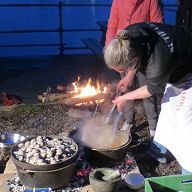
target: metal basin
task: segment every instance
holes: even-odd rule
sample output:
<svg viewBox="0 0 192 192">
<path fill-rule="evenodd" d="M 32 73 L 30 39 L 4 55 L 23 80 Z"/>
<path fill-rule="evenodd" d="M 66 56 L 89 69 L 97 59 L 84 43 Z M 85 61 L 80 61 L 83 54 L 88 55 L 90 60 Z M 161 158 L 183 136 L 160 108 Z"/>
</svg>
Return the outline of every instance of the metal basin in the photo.
<svg viewBox="0 0 192 192">
<path fill-rule="evenodd" d="M 14 144 L 16 144 L 24 140 L 25 140 L 25 136 L 21 135 L 17 133 L 6 133 L 8 134 L 4 134 L 0 135 L 0 151 L 4 153 L 11 153 L 12 148 L 16 145 Z"/>
</svg>

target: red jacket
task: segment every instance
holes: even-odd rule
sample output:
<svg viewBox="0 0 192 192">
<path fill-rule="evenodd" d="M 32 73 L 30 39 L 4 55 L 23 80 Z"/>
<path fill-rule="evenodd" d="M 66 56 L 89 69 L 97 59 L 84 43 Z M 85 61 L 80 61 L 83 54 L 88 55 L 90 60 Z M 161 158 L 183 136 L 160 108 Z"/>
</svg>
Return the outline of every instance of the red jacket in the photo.
<svg viewBox="0 0 192 192">
<path fill-rule="evenodd" d="M 116 33 L 120 30 L 122 30 L 131 24 L 147 21 L 161 23 L 163 23 L 163 13 L 161 5 L 160 0 L 113 0 L 113 3 L 111 9 L 110 17 L 108 21 L 108 26 L 106 36 L 106 40 L 105 45 L 106 45 L 115 37 Z"/>
</svg>

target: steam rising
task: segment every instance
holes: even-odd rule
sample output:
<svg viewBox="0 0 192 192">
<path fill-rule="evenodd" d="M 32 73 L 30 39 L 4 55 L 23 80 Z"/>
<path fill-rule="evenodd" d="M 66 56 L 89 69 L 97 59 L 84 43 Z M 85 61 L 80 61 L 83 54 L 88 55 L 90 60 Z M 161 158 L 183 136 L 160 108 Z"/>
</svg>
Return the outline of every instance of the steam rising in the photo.
<svg viewBox="0 0 192 192">
<path fill-rule="evenodd" d="M 113 135 L 113 125 L 108 125 L 104 124 L 105 119 L 102 117 L 95 117 L 97 118 L 93 118 L 85 122 L 85 123 L 81 130 L 81 139 L 85 145 L 92 147 L 92 148 L 103 149 L 115 148 L 120 146 L 124 144 L 127 140 L 127 138 L 128 138 L 126 134 L 123 136 L 118 133 L 115 133 L 115 138 Z M 114 137 L 114 141 L 113 139 Z"/>
</svg>

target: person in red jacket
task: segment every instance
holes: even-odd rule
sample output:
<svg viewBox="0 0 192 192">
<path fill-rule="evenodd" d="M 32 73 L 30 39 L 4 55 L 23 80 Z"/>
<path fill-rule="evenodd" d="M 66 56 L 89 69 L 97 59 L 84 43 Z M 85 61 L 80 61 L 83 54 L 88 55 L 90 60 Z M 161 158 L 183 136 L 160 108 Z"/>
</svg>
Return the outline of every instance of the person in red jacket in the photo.
<svg viewBox="0 0 192 192">
<path fill-rule="evenodd" d="M 128 26 L 135 23 L 143 22 L 147 21 L 152 22 L 163 23 L 164 19 L 161 3 L 159 0 L 113 0 L 112 6 L 111 8 L 110 17 L 108 21 L 108 24 L 106 36 L 106 40 L 105 45 L 107 45 L 115 36 L 118 32 L 119 30 L 123 30 L 124 29 Z"/>
<path fill-rule="evenodd" d="M 105 48 L 110 41 L 114 38 L 118 31 L 123 29 L 132 24 L 146 21 L 159 23 L 163 23 L 164 19 L 162 8 L 160 0 L 113 0 L 112 6 L 111 8 L 110 17 L 108 21 L 108 25 L 106 35 Z M 157 105 L 156 98 L 153 96 L 149 98 L 143 99 L 145 109 L 148 121 L 151 137 L 155 136 L 154 135 L 158 117 L 157 109 Z M 136 81 L 134 77 L 136 71 L 131 70 L 126 74 L 120 73 L 122 79 L 117 86 L 117 92 L 121 89 L 125 92 L 134 90 L 136 87 Z M 125 110 L 126 121 L 123 126 L 122 130 L 129 130 L 134 124 L 134 101 L 128 101 L 126 105 Z M 139 86 L 143 86 L 145 84 L 146 80 L 145 76 L 142 73 L 138 72 L 136 77 L 138 78 Z"/>
</svg>

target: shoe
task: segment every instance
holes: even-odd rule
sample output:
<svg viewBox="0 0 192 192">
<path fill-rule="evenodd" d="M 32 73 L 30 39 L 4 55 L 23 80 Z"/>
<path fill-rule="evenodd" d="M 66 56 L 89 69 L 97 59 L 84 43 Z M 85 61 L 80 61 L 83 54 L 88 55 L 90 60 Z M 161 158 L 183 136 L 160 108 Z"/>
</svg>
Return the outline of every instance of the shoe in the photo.
<svg viewBox="0 0 192 192">
<path fill-rule="evenodd" d="M 167 163 L 166 155 L 167 151 L 167 149 L 162 145 L 154 141 L 153 140 L 150 144 L 150 148 L 149 148 L 150 150 L 148 152 L 149 155 L 161 163 Z"/>
<path fill-rule="evenodd" d="M 159 154 L 157 154 L 152 151 L 148 151 L 148 155 L 157 160 L 158 162 L 163 163 L 167 163 L 167 159 L 166 159 L 165 155 Z"/>
</svg>

